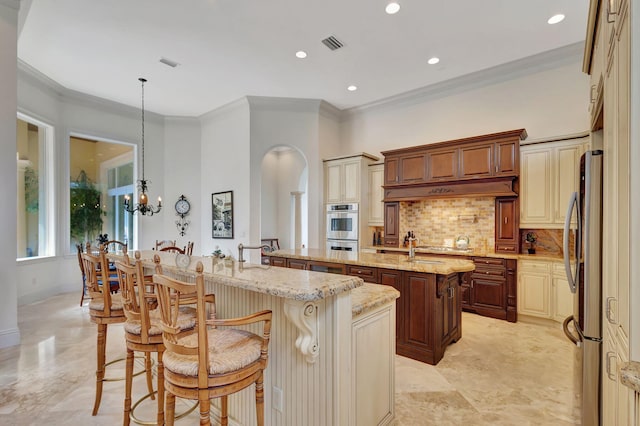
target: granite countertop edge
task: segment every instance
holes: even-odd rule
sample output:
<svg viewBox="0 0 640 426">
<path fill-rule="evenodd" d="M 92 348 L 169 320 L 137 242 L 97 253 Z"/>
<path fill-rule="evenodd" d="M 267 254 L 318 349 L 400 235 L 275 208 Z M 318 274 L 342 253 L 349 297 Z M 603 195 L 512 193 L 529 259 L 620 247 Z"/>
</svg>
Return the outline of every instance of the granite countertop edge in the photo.
<svg viewBox="0 0 640 426">
<path fill-rule="evenodd" d="M 352 319 L 362 314 L 370 311 L 376 308 L 387 304 L 395 300 L 400 296 L 400 292 L 393 287 L 379 284 L 365 283 L 364 285 L 351 291 L 352 311 Z"/>
<path fill-rule="evenodd" d="M 416 253 L 420 253 L 438 255 L 457 256 L 480 257 L 491 257 L 509 259 L 523 260 L 562 261 L 563 259 L 562 254 L 533 254 L 521 253 L 517 254 L 505 253 L 498 253 L 491 251 L 474 250 L 470 251 L 454 250 L 445 252 L 441 251 L 435 251 L 426 249 L 416 248 Z M 369 246 L 365 246 L 363 250 L 382 250 L 390 252 L 408 253 L 409 249 L 402 247 Z"/>
<path fill-rule="evenodd" d="M 620 379 L 622 384 L 632 389 L 636 392 L 640 393 L 640 362 L 635 361 L 631 361 L 623 364 L 621 368 L 619 373 Z"/>
</svg>

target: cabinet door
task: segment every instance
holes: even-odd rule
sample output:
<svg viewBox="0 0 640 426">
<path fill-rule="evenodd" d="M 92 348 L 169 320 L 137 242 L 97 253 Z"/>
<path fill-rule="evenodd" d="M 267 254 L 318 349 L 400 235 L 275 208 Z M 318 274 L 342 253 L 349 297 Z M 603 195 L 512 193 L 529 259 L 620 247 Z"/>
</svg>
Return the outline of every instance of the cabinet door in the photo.
<svg viewBox="0 0 640 426">
<path fill-rule="evenodd" d="M 540 149 L 534 149 L 526 147 L 521 147 L 521 199 L 520 204 L 521 210 L 520 225 L 531 224 L 549 224 L 552 220 L 552 171 L 551 167 L 552 153 L 550 149 L 546 148 Z"/>
<path fill-rule="evenodd" d="M 451 180 L 457 176 L 458 162 L 458 149 L 446 149 L 442 150 L 436 150 L 432 151 L 427 154 L 427 165 L 429 180 Z"/>
<path fill-rule="evenodd" d="M 383 185 L 384 175 L 384 164 L 377 164 L 379 165 L 369 166 L 369 188 L 370 192 L 369 203 L 369 226 L 384 226 L 384 205 L 383 201 L 384 193 Z"/>
<path fill-rule="evenodd" d="M 400 179 L 401 183 L 406 184 L 425 182 L 426 178 L 426 173 L 425 156 L 422 152 L 417 154 L 408 155 L 400 158 L 400 172 L 401 177 Z"/>
<path fill-rule="evenodd" d="M 579 189 L 579 182 L 580 174 L 579 170 L 580 164 L 580 158 L 584 149 L 583 144 L 574 145 L 558 147 L 554 152 L 555 160 L 556 173 L 554 173 L 556 181 L 555 184 L 555 195 L 553 222 L 563 224 L 566 216 L 567 207 L 571 194 Z"/>
<path fill-rule="evenodd" d="M 345 162 L 343 166 L 343 183 L 342 181 L 343 189 L 343 202 L 351 202 L 356 203 L 360 201 L 360 166 L 361 168 L 360 160 Z"/>
<path fill-rule="evenodd" d="M 407 303 L 403 297 L 404 291 L 402 288 L 402 272 L 397 270 L 393 270 L 378 268 L 378 284 L 387 285 L 391 286 L 400 292 L 400 297 L 396 301 L 396 341 L 405 341 L 404 327 L 404 303 Z"/>
<path fill-rule="evenodd" d="M 287 263 L 286 258 L 274 257 L 269 257 L 269 261 L 271 266 L 283 267 L 287 267 Z"/>
<path fill-rule="evenodd" d="M 518 213 L 519 213 L 519 202 L 517 197 L 510 197 L 508 198 L 496 198 L 495 216 L 496 220 L 495 229 L 495 252 L 518 253 L 520 240 Z"/>
<path fill-rule="evenodd" d="M 471 299 L 471 273 L 467 272 L 462 274 L 461 278 L 460 291 L 461 305 L 463 309 L 470 309 L 472 304 Z"/>
<path fill-rule="evenodd" d="M 506 315 L 506 280 L 494 280 L 482 278 L 473 278 L 471 283 L 472 287 L 471 299 L 472 305 L 476 308 L 494 309 L 499 312 L 504 316 Z"/>
<path fill-rule="evenodd" d="M 464 178 L 478 178 L 490 176 L 494 174 L 494 143 L 481 145 L 464 147 L 459 149 L 460 161 L 460 170 L 459 177 Z"/>
<path fill-rule="evenodd" d="M 295 269 L 306 270 L 307 268 L 307 262 L 303 260 L 295 259 L 288 259 L 287 264 L 289 268 Z"/>
<path fill-rule="evenodd" d="M 384 246 L 398 247 L 399 243 L 399 202 L 390 202 L 384 204 Z"/>
<path fill-rule="evenodd" d="M 431 319 L 435 318 L 433 310 L 435 307 L 435 275 L 405 272 L 403 289 L 405 293 L 404 306 L 404 313 L 405 317 L 404 330 L 406 341 L 420 349 L 433 351 L 435 337 L 434 333 L 437 327 Z"/>
<path fill-rule="evenodd" d="M 398 158 L 385 158 L 384 168 L 385 172 L 385 185 L 398 184 L 399 182 L 399 177 Z"/>
<path fill-rule="evenodd" d="M 327 162 L 325 170 L 326 172 L 326 180 L 325 184 L 326 192 L 326 203 L 337 203 L 342 202 L 343 166 L 341 162 Z"/>
<path fill-rule="evenodd" d="M 552 298 L 553 302 L 552 311 L 554 320 L 560 322 L 564 321 L 564 319 L 573 314 L 574 306 L 574 294 L 570 292 L 568 281 L 564 269 L 564 264 L 557 262 L 553 264 L 553 273 L 552 282 L 553 296 Z"/>
<path fill-rule="evenodd" d="M 550 277 L 549 273 L 540 273 L 520 270 L 519 275 L 518 298 L 518 313 L 545 318 L 551 318 L 550 299 Z"/>
<path fill-rule="evenodd" d="M 510 141 L 506 142 L 499 142 L 495 144 L 495 175 L 515 175 L 519 174 L 519 160 L 519 141 Z"/>
</svg>

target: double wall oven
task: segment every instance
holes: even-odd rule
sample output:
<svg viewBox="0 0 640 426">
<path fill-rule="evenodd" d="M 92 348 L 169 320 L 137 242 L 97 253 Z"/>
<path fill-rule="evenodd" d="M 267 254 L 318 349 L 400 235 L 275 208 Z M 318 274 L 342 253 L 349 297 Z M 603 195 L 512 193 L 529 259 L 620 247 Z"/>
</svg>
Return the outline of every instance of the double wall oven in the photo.
<svg viewBox="0 0 640 426">
<path fill-rule="evenodd" d="M 327 204 L 327 211 L 326 226 L 327 248 L 331 250 L 358 251 L 358 232 L 359 224 L 358 203 L 348 203 L 346 204 Z"/>
</svg>

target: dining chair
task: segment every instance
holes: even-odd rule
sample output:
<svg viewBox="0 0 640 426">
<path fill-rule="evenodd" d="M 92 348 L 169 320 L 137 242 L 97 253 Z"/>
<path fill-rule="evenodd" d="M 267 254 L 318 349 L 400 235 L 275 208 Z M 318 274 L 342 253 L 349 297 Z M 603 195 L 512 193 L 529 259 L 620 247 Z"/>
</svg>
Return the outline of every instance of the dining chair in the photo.
<svg viewBox="0 0 640 426">
<path fill-rule="evenodd" d="M 153 398 L 153 391 L 143 397 L 133 405 L 133 410 L 131 403 L 134 351 L 144 352 L 150 361 L 150 354 L 155 352 L 157 356 L 157 411 L 156 420 L 158 425 L 164 425 L 164 391 L 163 356 L 164 348 L 161 329 L 159 325 L 160 315 L 157 309 L 157 299 L 153 289 L 146 285 L 137 285 L 144 280 L 144 273 L 139 250 L 134 255 L 136 260 L 135 265 L 131 265 L 129 257 L 125 252 L 123 260 L 115 263 L 122 296 L 122 304 L 126 318 L 124 325 L 125 337 L 127 352 L 126 363 L 124 412 L 123 425 L 128 426 L 131 420 L 139 424 L 145 424 L 149 423 L 137 418 L 134 411 L 140 402 L 149 397 Z M 196 319 L 195 314 L 195 308 L 188 306 L 181 306 L 178 313 L 176 334 L 181 337 L 194 328 Z M 151 370 L 151 363 L 147 362 L 146 369 Z"/>
<path fill-rule="evenodd" d="M 264 426 L 264 402 L 263 373 L 268 361 L 268 347 L 270 336 L 272 312 L 267 309 L 241 318 L 225 319 L 207 318 L 204 294 L 205 294 L 202 262 L 197 262 L 195 284 L 185 282 L 160 274 L 154 274 L 153 279 L 158 297 L 165 352 L 163 357 L 166 399 L 165 423 L 170 426 L 174 424 L 175 396 L 198 401 L 200 409 L 200 425 L 210 425 L 210 399 L 221 397 L 221 425 L 228 425 L 228 395 L 236 392 L 255 384 L 256 414 L 258 426 Z M 197 293 L 196 312 L 196 326 L 193 332 L 186 336 L 180 336 L 177 331 L 180 305 L 183 295 L 191 295 Z M 263 322 L 262 336 L 234 327 Z M 159 255 L 154 255 L 154 261 L 157 266 L 160 262 Z"/>
<path fill-rule="evenodd" d="M 83 251 L 84 251 L 82 243 L 76 243 L 77 254 L 77 258 L 79 265 L 80 270 L 82 279 L 82 291 L 81 295 L 80 306 L 83 306 L 85 296 L 87 291 L 86 282 L 86 277 L 84 269 L 84 266 L 82 258 Z"/>
<path fill-rule="evenodd" d="M 159 250 L 164 247 L 173 246 L 177 245 L 176 244 L 176 240 L 156 240 L 154 250 Z"/>
<path fill-rule="evenodd" d="M 181 248 L 176 246 L 166 246 L 160 249 L 158 251 L 175 253 L 185 254 L 186 250 L 185 248 Z"/>
</svg>

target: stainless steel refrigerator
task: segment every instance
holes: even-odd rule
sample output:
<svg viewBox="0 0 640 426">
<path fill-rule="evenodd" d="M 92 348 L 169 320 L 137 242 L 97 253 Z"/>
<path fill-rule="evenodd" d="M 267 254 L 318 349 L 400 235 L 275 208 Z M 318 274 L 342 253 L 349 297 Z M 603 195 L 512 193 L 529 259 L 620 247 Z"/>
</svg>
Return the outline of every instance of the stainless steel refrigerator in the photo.
<svg viewBox="0 0 640 426">
<path fill-rule="evenodd" d="M 573 315 L 565 319 L 563 326 L 565 334 L 576 346 L 576 362 L 577 376 L 576 385 L 582 411 L 582 425 L 600 425 L 601 399 L 602 304 L 602 150 L 592 150 L 583 154 L 580 163 L 580 191 L 573 193 L 570 200 L 564 229 L 563 242 L 565 267 L 571 292 L 575 294 Z"/>
</svg>

